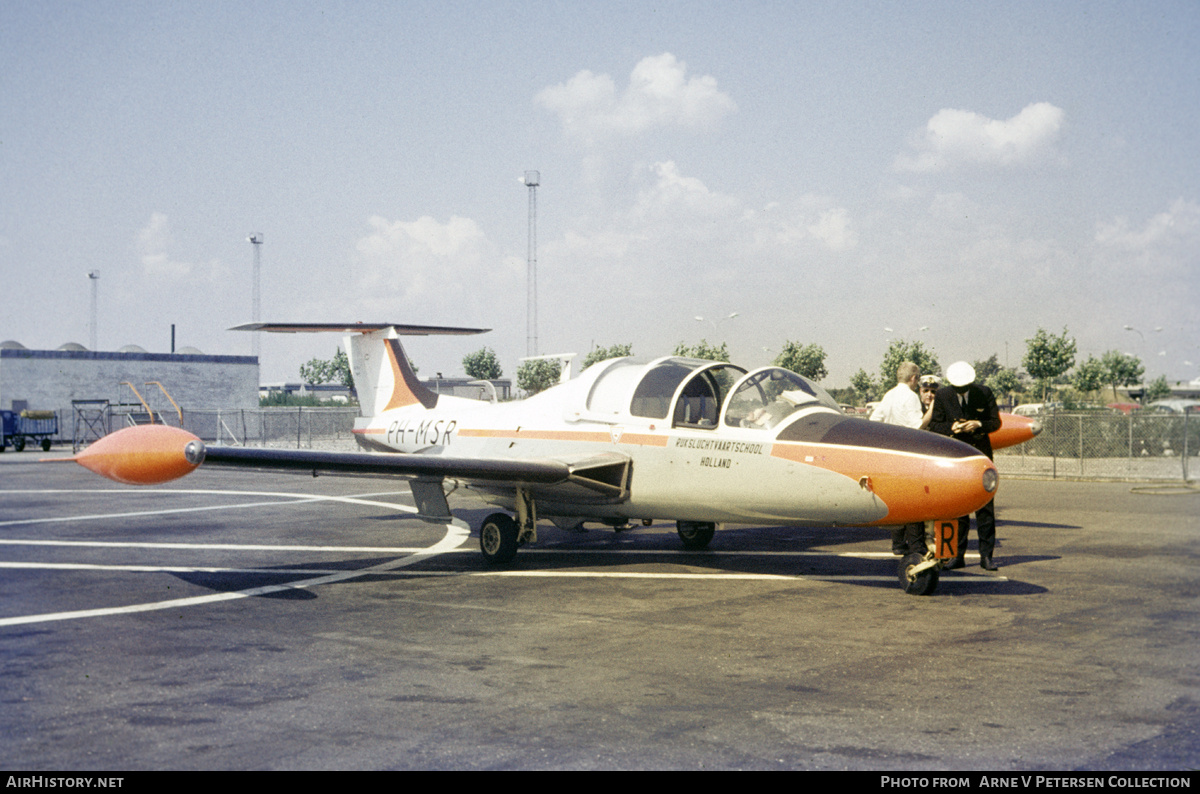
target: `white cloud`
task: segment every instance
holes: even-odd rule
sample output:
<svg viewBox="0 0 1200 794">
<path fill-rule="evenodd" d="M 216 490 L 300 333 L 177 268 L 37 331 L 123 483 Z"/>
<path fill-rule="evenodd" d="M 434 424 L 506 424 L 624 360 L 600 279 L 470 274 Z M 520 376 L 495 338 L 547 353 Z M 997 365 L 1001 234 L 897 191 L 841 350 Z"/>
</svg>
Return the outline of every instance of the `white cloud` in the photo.
<svg viewBox="0 0 1200 794">
<path fill-rule="evenodd" d="M 851 226 L 849 214 L 844 208 L 834 208 L 821 212 L 817 221 L 809 226 L 808 230 L 813 237 L 819 240 L 829 249 L 833 251 L 843 251 L 854 247 L 857 243 L 857 237 Z"/>
<path fill-rule="evenodd" d="M 1028 105 L 1012 118 L 1005 120 L 990 119 L 977 113 L 965 110 L 943 109 L 933 116 L 912 143 L 913 153 L 899 155 L 893 167 L 899 171 L 922 172 L 942 171 L 963 164 L 972 164 L 1005 167 L 1023 164 L 1039 159 L 1051 151 L 1062 127 L 1064 111 L 1046 101 Z"/>
<path fill-rule="evenodd" d="M 734 198 L 713 192 L 699 179 L 682 175 L 674 161 L 654 163 L 651 169 L 656 177 L 655 183 L 640 191 L 633 212 L 634 217 L 645 218 L 669 212 L 673 218 L 682 212 L 691 215 L 710 215 L 726 214 L 736 211 L 737 203 Z"/>
<path fill-rule="evenodd" d="M 351 294 L 362 297 L 356 304 L 361 308 L 397 316 L 443 317 L 461 313 L 461 301 L 485 301 L 497 291 L 511 288 L 518 273 L 523 271 L 523 263 L 513 257 L 503 257 L 478 224 L 472 219 L 454 216 L 444 223 L 426 215 L 414 221 L 391 221 L 379 216 L 369 218 L 370 232 L 355 245 L 362 258 Z"/>
<path fill-rule="evenodd" d="M 535 96 L 535 101 L 558 115 L 568 133 L 581 137 L 590 142 L 605 135 L 635 135 L 655 128 L 675 126 L 694 127 L 705 126 L 736 110 L 736 105 L 730 97 L 718 89 L 716 79 L 709 75 L 686 77 L 687 65 L 669 53 L 642 59 L 631 72 L 628 86 L 619 95 L 615 82 L 610 76 L 583 70 L 566 82 L 545 88 Z"/>
<path fill-rule="evenodd" d="M 810 195 L 789 203 L 770 202 L 762 211 L 748 209 L 743 212 L 742 224 L 751 230 L 755 253 L 764 256 L 793 256 L 806 245 L 809 252 L 822 249 L 835 253 L 852 249 L 858 245 L 858 237 L 849 213 L 845 208 L 834 206 L 828 198 Z"/>
<path fill-rule="evenodd" d="M 785 206 L 774 202 L 761 212 L 749 207 L 740 198 L 711 189 L 699 178 L 684 175 L 674 161 L 655 163 L 650 170 L 655 180 L 640 190 L 636 201 L 627 214 L 627 228 L 644 240 L 693 240 L 704 244 L 704 257 L 723 250 L 727 258 L 751 251 L 759 255 L 793 255 L 799 246 L 836 252 L 853 248 L 857 242 L 848 210 L 834 205 L 829 199 L 810 195 Z"/>
<path fill-rule="evenodd" d="M 1200 242 L 1200 204 L 1182 199 L 1176 199 L 1168 211 L 1156 215 L 1139 229 L 1131 228 L 1127 218 L 1118 218 L 1109 223 L 1098 223 L 1095 236 L 1096 242 L 1103 246 L 1141 252 L 1153 248 L 1169 247 L 1180 244 L 1193 247 Z"/>
<path fill-rule="evenodd" d="M 143 270 L 147 276 L 173 278 L 181 278 L 191 274 L 192 264 L 172 260 L 168 254 L 168 250 L 173 244 L 168 217 L 164 213 L 154 212 L 145 227 L 139 231 L 137 245 Z"/>
</svg>

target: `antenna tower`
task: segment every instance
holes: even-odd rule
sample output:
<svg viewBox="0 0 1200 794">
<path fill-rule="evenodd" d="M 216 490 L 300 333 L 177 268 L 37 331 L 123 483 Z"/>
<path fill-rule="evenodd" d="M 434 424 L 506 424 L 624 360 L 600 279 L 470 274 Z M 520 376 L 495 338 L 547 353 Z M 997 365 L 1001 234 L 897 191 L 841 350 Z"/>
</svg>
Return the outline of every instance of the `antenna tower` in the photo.
<svg viewBox="0 0 1200 794">
<path fill-rule="evenodd" d="M 538 343 L 537 320 L 537 282 L 536 233 L 536 190 L 540 183 L 540 173 L 535 170 L 525 171 L 524 183 L 528 188 L 529 206 L 527 261 L 527 356 L 537 355 Z"/>
</svg>

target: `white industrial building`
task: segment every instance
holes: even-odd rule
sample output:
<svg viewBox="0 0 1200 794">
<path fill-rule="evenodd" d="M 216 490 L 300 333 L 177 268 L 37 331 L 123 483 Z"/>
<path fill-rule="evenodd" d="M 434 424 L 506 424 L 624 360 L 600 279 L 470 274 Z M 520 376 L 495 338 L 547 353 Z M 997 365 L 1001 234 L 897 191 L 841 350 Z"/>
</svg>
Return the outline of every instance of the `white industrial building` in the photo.
<svg viewBox="0 0 1200 794">
<path fill-rule="evenodd" d="M 112 405 L 137 405 L 140 401 L 134 391 L 156 412 L 175 412 L 171 399 L 183 410 L 249 408 L 258 407 L 259 363 L 255 356 L 209 355 L 190 349 L 175 353 L 149 353 L 133 345 L 116 352 L 89 351 L 77 344 L 67 344 L 56 350 L 30 350 L 16 341 L 0 342 L 0 409 L 15 411 L 28 410 L 71 412 L 76 401 L 106 401 Z"/>
</svg>

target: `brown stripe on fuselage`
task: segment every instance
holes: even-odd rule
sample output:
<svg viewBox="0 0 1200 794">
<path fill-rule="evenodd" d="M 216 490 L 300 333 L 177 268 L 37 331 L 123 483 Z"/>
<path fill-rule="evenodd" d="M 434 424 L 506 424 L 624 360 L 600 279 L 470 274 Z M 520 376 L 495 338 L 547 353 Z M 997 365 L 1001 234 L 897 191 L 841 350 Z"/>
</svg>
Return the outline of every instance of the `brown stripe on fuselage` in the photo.
<svg viewBox="0 0 1200 794">
<path fill-rule="evenodd" d="M 668 439 L 667 435 L 625 432 L 614 438 L 611 432 L 555 430 L 499 429 L 459 428 L 454 432 L 459 437 L 536 440 L 569 441 L 599 443 L 619 443 L 646 446 L 666 447 Z"/>
</svg>

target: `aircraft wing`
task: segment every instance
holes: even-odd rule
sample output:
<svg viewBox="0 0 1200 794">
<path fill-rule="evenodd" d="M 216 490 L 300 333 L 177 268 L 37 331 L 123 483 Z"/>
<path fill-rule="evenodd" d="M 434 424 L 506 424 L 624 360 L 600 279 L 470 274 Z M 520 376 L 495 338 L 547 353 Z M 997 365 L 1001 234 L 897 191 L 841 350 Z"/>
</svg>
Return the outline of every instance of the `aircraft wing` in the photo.
<svg viewBox="0 0 1200 794">
<path fill-rule="evenodd" d="M 422 518 L 448 519 L 450 515 L 443 486 L 444 479 L 459 480 L 495 493 L 523 489 L 535 496 L 590 504 L 622 501 L 628 497 L 632 465 L 629 456 L 613 452 L 562 457 L 528 458 L 460 458 L 420 454 L 349 453 L 308 450 L 209 446 L 190 433 L 164 424 L 130 427 L 104 437 L 70 459 L 107 478 L 131 484 L 155 484 L 179 478 L 201 465 L 342 475 L 395 477 L 409 480 Z"/>
</svg>

